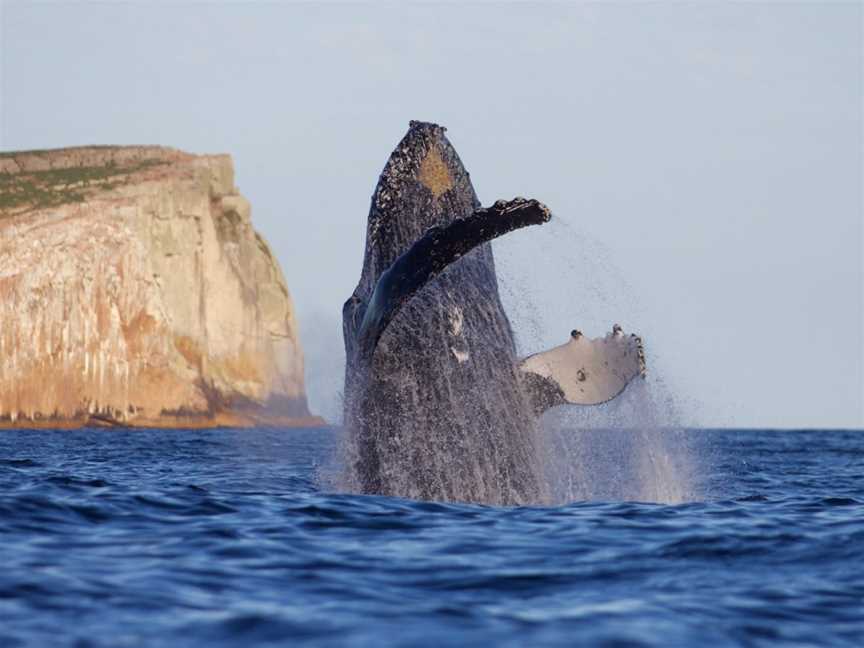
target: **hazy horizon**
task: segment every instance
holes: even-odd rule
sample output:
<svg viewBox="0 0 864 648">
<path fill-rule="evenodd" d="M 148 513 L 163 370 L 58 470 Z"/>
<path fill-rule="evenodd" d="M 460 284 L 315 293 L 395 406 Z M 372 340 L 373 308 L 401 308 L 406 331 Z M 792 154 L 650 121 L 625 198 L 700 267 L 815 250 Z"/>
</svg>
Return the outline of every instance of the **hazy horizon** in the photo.
<svg viewBox="0 0 864 648">
<path fill-rule="evenodd" d="M 463 160 L 483 204 L 519 195 L 538 198 L 553 208 L 555 223 L 512 234 L 494 245 L 504 301 L 526 354 L 562 342 L 574 326 L 597 336 L 617 322 L 645 337 L 650 364 L 649 387 L 674 400 L 684 424 L 712 427 L 864 427 L 864 256 L 862 252 L 862 8 L 860 4 L 595 4 L 493 5 L 132 4 L 2 2 L 0 6 L 0 150 L 17 150 L 95 144 L 160 144 L 198 153 L 232 153 L 239 190 L 251 201 L 253 222 L 271 245 L 282 266 L 299 316 L 311 407 L 331 419 L 338 413 L 342 374 L 341 307 L 360 275 L 369 200 L 383 164 L 413 118 L 441 123 Z"/>
</svg>

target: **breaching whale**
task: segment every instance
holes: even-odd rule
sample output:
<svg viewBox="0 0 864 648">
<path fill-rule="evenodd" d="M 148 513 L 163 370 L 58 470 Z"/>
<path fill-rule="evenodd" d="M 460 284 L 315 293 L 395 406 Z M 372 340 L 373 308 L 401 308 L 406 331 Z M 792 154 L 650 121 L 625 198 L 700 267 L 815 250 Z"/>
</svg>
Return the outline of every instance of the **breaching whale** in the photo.
<svg viewBox="0 0 864 648">
<path fill-rule="evenodd" d="M 539 201 L 517 198 L 481 208 L 468 174 L 440 125 L 414 121 L 388 160 L 374 191 L 368 218 L 363 266 L 359 283 L 343 308 L 343 330 L 346 353 L 344 418 L 349 450 L 347 458 L 350 485 L 361 492 L 430 500 L 475 502 L 502 505 L 538 504 L 549 500 L 543 477 L 539 417 L 547 408 L 568 403 L 587 405 L 605 402 L 620 394 L 632 379 L 646 371 L 640 338 L 624 334 L 617 325 L 603 338 L 590 339 L 574 329 L 565 344 L 522 360 L 518 359 L 511 326 L 500 300 L 490 240 L 511 231 L 551 220 L 550 210 Z"/>
</svg>

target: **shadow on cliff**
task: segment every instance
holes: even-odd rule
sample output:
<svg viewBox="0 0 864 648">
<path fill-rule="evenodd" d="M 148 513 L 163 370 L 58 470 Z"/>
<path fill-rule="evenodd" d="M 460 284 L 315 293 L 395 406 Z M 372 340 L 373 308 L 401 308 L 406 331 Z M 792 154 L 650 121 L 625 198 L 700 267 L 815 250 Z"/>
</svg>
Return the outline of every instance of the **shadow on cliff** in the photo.
<svg viewBox="0 0 864 648">
<path fill-rule="evenodd" d="M 257 424 L 273 424 L 278 425 L 286 423 L 320 418 L 314 417 L 310 413 L 306 396 L 292 397 L 281 395 L 273 395 L 265 401 L 261 402 L 239 393 L 224 393 L 206 381 L 199 379 L 196 384 L 206 399 L 208 407 L 207 414 L 210 418 L 218 418 L 225 415 L 235 415 L 248 419 Z"/>
</svg>

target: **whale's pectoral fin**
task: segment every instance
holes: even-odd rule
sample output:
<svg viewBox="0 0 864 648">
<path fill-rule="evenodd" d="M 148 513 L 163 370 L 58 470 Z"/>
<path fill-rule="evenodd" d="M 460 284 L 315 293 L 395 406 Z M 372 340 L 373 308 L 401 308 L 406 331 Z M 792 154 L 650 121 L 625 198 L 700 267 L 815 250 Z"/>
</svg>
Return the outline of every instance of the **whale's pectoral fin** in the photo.
<svg viewBox="0 0 864 648">
<path fill-rule="evenodd" d="M 646 368 L 641 338 L 635 335 L 625 335 L 616 324 L 611 333 L 601 338 L 589 339 L 576 330 L 572 331 L 570 339 L 567 343 L 544 352 L 530 356 L 520 363 L 523 381 L 530 393 L 535 411 L 540 413 L 553 406 L 565 404 L 595 405 L 609 401 L 621 393 L 636 375 L 646 376 Z"/>
<path fill-rule="evenodd" d="M 538 201 L 520 198 L 509 201 L 497 201 L 492 207 L 479 209 L 469 216 L 454 221 L 448 225 L 431 228 L 404 253 L 380 276 L 364 314 L 358 337 L 360 353 L 370 358 L 384 330 L 402 306 L 425 285 L 443 271 L 447 266 L 456 261 L 476 247 L 497 237 L 522 227 L 549 222 L 551 215 L 547 207 Z"/>
</svg>

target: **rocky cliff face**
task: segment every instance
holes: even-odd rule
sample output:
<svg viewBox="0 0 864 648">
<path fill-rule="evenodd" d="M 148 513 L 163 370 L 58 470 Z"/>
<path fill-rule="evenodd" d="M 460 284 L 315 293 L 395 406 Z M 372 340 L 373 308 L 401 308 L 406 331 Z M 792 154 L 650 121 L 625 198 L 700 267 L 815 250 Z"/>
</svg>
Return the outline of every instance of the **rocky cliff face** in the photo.
<svg viewBox="0 0 864 648">
<path fill-rule="evenodd" d="M 249 203 L 235 190 L 232 160 L 227 155 L 197 156 L 161 147 L 90 147 L 48 151 L 0 154 L 0 422 L 101 420 L 144 424 L 175 423 L 179 420 L 224 422 L 226 416 L 308 417 L 303 380 L 303 359 L 292 302 L 278 263 L 251 224 Z"/>
</svg>

